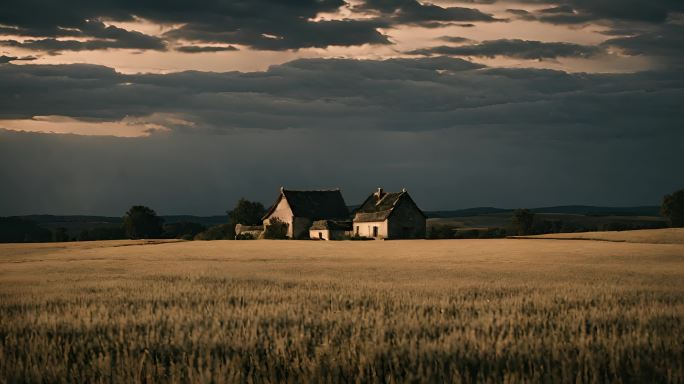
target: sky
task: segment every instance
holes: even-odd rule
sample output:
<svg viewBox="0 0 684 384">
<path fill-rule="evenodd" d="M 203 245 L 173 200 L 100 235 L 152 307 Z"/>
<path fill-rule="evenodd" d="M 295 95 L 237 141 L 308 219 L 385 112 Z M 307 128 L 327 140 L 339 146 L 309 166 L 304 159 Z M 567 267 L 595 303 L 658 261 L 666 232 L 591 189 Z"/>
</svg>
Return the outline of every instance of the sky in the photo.
<svg viewBox="0 0 684 384">
<path fill-rule="evenodd" d="M 122 215 L 130 205 L 146 204 L 161 214 L 223 215 L 241 196 L 271 205 L 281 185 L 292 189 L 341 188 L 347 204 L 358 204 L 378 187 L 394 191 L 405 187 L 424 211 L 486 206 L 514 208 L 577 204 L 615 206 L 658 205 L 664 195 L 684 186 L 684 3 L 680 0 L 433 0 L 228 0 L 164 1 L 6 0 L 0 3 L 0 215 L 61 214 Z"/>
</svg>

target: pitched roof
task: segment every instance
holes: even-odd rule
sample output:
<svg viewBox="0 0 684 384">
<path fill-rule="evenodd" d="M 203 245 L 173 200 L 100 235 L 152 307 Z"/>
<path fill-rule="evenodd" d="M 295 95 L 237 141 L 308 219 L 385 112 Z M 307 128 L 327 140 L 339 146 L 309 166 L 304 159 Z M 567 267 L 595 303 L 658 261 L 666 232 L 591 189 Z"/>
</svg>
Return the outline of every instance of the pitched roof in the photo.
<svg viewBox="0 0 684 384">
<path fill-rule="evenodd" d="M 352 221 L 324 220 L 318 220 L 314 221 L 310 229 L 315 230 L 352 230 Z"/>
<path fill-rule="evenodd" d="M 331 190 L 290 190 L 281 188 L 281 193 L 277 200 L 264 217 L 265 218 L 270 216 L 282 198 L 285 198 L 295 217 L 302 217 L 314 220 L 331 219 L 348 219 L 350 214 L 339 189 Z"/>
<path fill-rule="evenodd" d="M 354 219 L 355 222 L 363 222 L 384 221 L 390 216 L 399 202 L 403 199 L 408 199 L 424 217 L 425 215 L 417 206 L 405 190 L 401 192 L 385 192 L 380 189 L 378 190 L 380 191 L 372 193 L 356 211 Z"/>
</svg>

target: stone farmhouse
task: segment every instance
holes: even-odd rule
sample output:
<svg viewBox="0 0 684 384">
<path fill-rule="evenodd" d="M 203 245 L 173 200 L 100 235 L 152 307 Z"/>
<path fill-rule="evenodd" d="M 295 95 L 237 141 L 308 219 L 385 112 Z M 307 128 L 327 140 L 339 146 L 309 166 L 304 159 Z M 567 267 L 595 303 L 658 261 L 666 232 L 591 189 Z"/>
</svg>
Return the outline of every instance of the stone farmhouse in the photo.
<svg viewBox="0 0 684 384">
<path fill-rule="evenodd" d="M 370 195 L 356 211 L 353 220 L 354 235 L 379 239 L 423 239 L 426 235 L 426 215 L 421 211 L 405 189 L 400 192 L 385 192 L 381 187 L 376 192 Z"/>
<path fill-rule="evenodd" d="M 272 218 L 277 218 L 288 225 L 287 237 L 295 239 L 309 238 L 312 225 L 317 222 L 317 228 L 321 225 L 320 221 L 332 220 L 342 222 L 349 220 L 350 214 L 346 204 L 339 189 L 329 190 L 289 190 L 281 187 L 279 197 L 263 218 L 264 228 L 269 225 Z"/>
<path fill-rule="evenodd" d="M 400 192 L 386 192 L 381 188 L 371 194 L 353 214 L 353 220 L 339 189 L 327 190 L 289 190 L 281 187 L 278 197 L 263 218 L 263 226 L 253 227 L 237 224 L 236 234 L 248 234 L 254 238 L 263 238 L 263 229 L 270 225 L 272 219 L 276 218 L 288 225 L 287 238 L 298 239 L 339 240 L 352 236 L 380 239 L 420 239 L 426 236 L 426 215 L 421 211 L 405 189 Z"/>
</svg>

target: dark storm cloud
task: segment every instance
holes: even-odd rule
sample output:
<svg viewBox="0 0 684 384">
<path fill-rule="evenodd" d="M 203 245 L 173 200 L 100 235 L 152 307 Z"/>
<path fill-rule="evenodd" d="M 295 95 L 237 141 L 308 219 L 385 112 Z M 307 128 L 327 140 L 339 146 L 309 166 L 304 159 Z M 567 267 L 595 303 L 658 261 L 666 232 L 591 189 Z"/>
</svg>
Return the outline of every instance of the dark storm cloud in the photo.
<svg viewBox="0 0 684 384">
<path fill-rule="evenodd" d="M 132 204 L 148 204 L 162 213 L 216 214 L 225 211 L 242 195 L 269 204 L 281 184 L 295 188 L 342 187 L 348 203 L 355 204 L 379 184 L 394 191 L 406 186 L 425 210 L 490 205 L 513 207 L 579 203 L 616 205 L 657 204 L 663 193 L 682 186 L 681 167 L 684 157 L 682 122 L 684 118 L 684 79 L 679 71 L 657 71 L 628 74 L 575 74 L 549 70 L 489 68 L 462 60 L 442 57 L 377 61 L 306 59 L 275 66 L 264 72 L 142 74 L 128 75 L 96 65 L 0 65 L 0 128 L 4 119 L 62 114 L 86 121 L 118 120 L 132 116 L 167 125 L 170 131 L 136 139 L 21 133 L 0 130 L 0 215 L 35 213 L 95 213 L 119 215 Z"/>
<path fill-rule="evenodd" d="M 227 29 L 225 23 L 191 23 L 166 33 L 166 38 L 215 43 L 228 43 L 245 45 L 255 49 L 266 50 L 281 50 L 296 49 L 308 47 L 347 46 L 370 44 L 390 44 L 388 38 L 376 29 L 380 27 L 386 27 L 387 23 L 376 20 L 338 20 L 310 21 L 300 20 L 279 24 L 265 20 L 259 25 L 249 26 L 233 29 Z"/>
<path fill-rule="evenodd" d="M 609 39 L 602 44 L 605 46 L 618 48 L 624 53 L 630 55 L 644 55 L 655 56 L 663 58 L 671 63 L 684 63 L 684 25 L 676 24 L 663 24 L 655 27 L 651 27 L 636 33 L 630 36 L 626 36 Z"/>
<path fill-rule="evenodd" d="M 156 37 L 112 26 L 106 27 L 101 21 L 132 21 L 140 18 L 161 24 L 183 24 L 180 27 L 165 34 L 164 39 L 183 39 L 198 43 L 214 43 L 241 44 L 257 49 L 278 50 L 311 47 L 325 47 L 331 45 L 345 46 L 367 44 L 388 44 L 389 40 L 376 29 L 388 25 L 384 20 L 313 20 L 319 13 L 334 12 L 346 4 L 343 0 L 311 0 L 291 1 L 261 0 L 249 1 L 231 0 L 169 3 L 164 1 L 133 2 L 118 0 L 107 2 L 91 2 L 82 0 L 54 1 L 28 1 L 8 0 L 0 4 L 0 33 L 32 37 L 30 42 L 6 41 L 6 45 L 48 51 L 115 48 L 150 49 L 164 50 L 165 42 Z M 74 40 L 60 44 L 55 38 L 74 37 L 88 38 L 95 41 L 81 44 Z"/>
<path fill-rule="evenodd" d="M 21 42 L 14 40 L 0 40 L 0 45 L 17 48 L 48 52 L 55 55 L 61 51 L 81 51 L 88 50 L 121 49 L 158 50 L 166 50 L 165 43 L 160 39 L 150 36 L 144 36 L 136 41 L 128 40 L 102 40 L 98 39 L 84 42 L 75 40 L 60 40 L 51 38 L 36 40 L 28 40 Z"/>
<path fill-rule="evenodd" d="M 72 51 L 97 50 L 118 48 L 125 49 L 156 50 L 166 50 L 166 44 L 162 39 L 135 31 L 130 31 L 114 26 L 106 26 L 102 21 L 88 20 L 81 23 L 76 27 L 64 29 L 57 28 L 52 30 L 52 34 L 61 37 L 65 36 L 83 38 L 87 38 L 87 41 L 50 38 L 38 39 L 28 39 L 24 41 L 10 40 L 0 40 L 0 45 L 18 48 L 48 52 L 54 54 L 60 51 Z M 44 30 L 34 30 L 23 28 L 6 30 L 3 32 L 27 36 L 40 35 L 50 32 Z"/>
<path fill-rule="evenodd" d="M 474 42 L 472 40 L 464 37 L 456 36 L 443 36 L 439 38 L 439 40 L 458 44 Z"/>
<path fill-rule="evenodd" d="M 37 213 L 122 215 L 132 204 L 147 204 L 162 214 L 223 214 L 242 196 L 271 205 L 280 185 L 292 188 L 341 188 L 348 204 L 358 204 L 379 185 L 396 192 L 405 186 L 422 209 L 431 210 L 480 206 L 523 207 L 566 204 L 627 205 L 658 205 L 664 193 L 684 186 L 680 170 L 684 157 L 682 142 L 684 135 L 680 130 L 665 136 L 617 137 L 610 140 L 564 140 L 562 136 L 542 137 L 510 124 L 507 135 L 495 130 L 454 130 L 419 133 L 410 132 L 289 130 L 285 131 L 241 131 L 219 136 L 188 134 L 154 136 L 140 139 L 21 133 L 0 130 L 0 177 L 4 181 L 0 193 L 0 215 Z M 559 131 L 576 129 L 571 124 L 558 127 Z"/>
<path fill-rule="evenodd" d="M 588 22 L 601 20 L 608 21 L 632 21 L 654 23 L 664 23 L 673 13 L 684 12 L 684 2 L 677 0 L 527 0 L 523 2 L 535 5 L 549 5 L 549 7 L 533 12 L 520 15 L 526 19 L 532 18 L 540 21 L 555 24 L 583 24 Z"/>
<path fill-rule="evenodd" d="M 426 2 L 419 2 L 416 0 L 367 0 L 358 8 L 376 12 L 387 17 L 391 24 L 395 25 L 404 24 L 414 24 L 426 27 L 438 27 L 448 23 L 475 21 L 487 22 L 500 21 L 491 15 L 474 8 L 456 7 L 444 7 Z"/>
<path fill-rule="evenodd" d="M 55 66 L 6 64 L 0 67 L 0 78 L 4 91 L 0 96 L 0 118 L 30 118 L 34 116 L 61 115 L 79 119 L 116 121 L 131 116 L 143 118 L 157 114 L 169 114 L 186 123 L 167 125 L 173 131 L 203 133 L 223 133 L 238 129 L 307 129 L 319 131 L 389 131 L 422 132 L 447 129 L 476 129 L 480 127 L 496 127 L 504 133 L 511 124 L 538 135 L 560 135 L 570 138 L 586 137 L 601 138 L 664 134 L 675 128 L 684 116 L 679 100 L 684 99 L 684 81 L 677 71 L 647 72 L 632 74 L 573 74 L 552 70 L 487 68 L 464 60 L 442 57 L 395 59 L 382 61 L 333 59 L 303 59 L 272 67 L 268 71 L 246 73 L 234 72 L 222 73 L 186 72 L 167 74 L 120 74 L 107 67 L 88 65 L 69 65 Z"/>
<path fill-rule="evenodd" d="M 14 61 L 32 61 L 37 59 L 36 57 L 30 56 L 19 57 L 13 56 L 2 55 L 1 57 L 0 55 L 0 64 L 8 63 Z"/>
<path fill-rule="evenodd" d="M 545 42 L 514 39 L 503 39 L 497 40 L 484 41 L 476 44 L 453 46 L 440 46 L 416 50 L 409 52 L 410 54 L 427 55 L 474 56 L 479 57 L 490 57 L 503 56 L 522 59 L 554 59 L 560 57 L 569 57 L 588 58 L 603 53 L 603 49 L 599 47 L 560 42 Z M 461 42 L 457 37 L 456 42 Z"/>
<path fill-rule="evenodd" d="M 229 51 L 237 51 L 238 49 L 233 46 L 181 46 L 174 49 L 179 52 L 188 53 L 214 52 Z"/>
</svg>

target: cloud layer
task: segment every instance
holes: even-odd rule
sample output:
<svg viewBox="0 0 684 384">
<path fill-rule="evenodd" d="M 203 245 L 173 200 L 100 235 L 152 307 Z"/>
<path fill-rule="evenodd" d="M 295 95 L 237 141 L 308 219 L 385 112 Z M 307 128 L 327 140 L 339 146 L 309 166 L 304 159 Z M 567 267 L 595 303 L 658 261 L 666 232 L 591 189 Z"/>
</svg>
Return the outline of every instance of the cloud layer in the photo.
<svg viewBox="0 0 684 384">
<path fill-rule="evenodd" d="M 369 0 L 356 7 L 342 0 L 315 0 L 291 1 L 261 0 L 249 1 L 231 0 L 169 3 L 162 1 L 131 2 L 127 1 L 85 2 L 81 0 L 55 1 L 29 1 L 7 0 L 0 5 L 0 34 L 24 37 L 0 40 L 0 45 L 46 52 L 117 49 L 165 50 L 169 42 L 185 41 L 199 44 L 216 43 L 241 45 L 260 50 L 282 50 L 312 47 L 349 46 L 368 44 L 391 44 L 378 29 L 408 24 L 435 26 L 453 22 L 472 21 L 490 22 L 498 19 L 477 9 L 460 7 L 443 7 L 432 4 L 423 4 L 413 0 Z M 161 36 L 153 36 L 105 24 L 104 22 L 130 22 L 142 20 L 162 25 L 175 25 Z M 369 18 L 357 18 L 316 19 L 321 14 L 333 14 L 344 8 L 353 9 L 356 16 L 370 11 L 377 17 Z M 187 53 L 205 52 L 209 50 L 184 48 L 180 50 Z"/>
<path fill-rule="evenodd" d="M 517 39 L 501 39 L 497 40 L 484 41 L 480 43 L 454 46 L 441 46 L 426 48 L 410 51 L 409 54 L 428 55 L 438 55 L 461 56 L 492 57 L 503 56 L 524 59 L 532 59 L 536 60 L 547 59 L 555 59 L 561 57 L 588 58 L 605 52 L 602 48 L 595 46 L 591 46 L 569 43 L 555 42 L 551 43 Z M 456 37 L 449 40 L 453 42 L 462 42 Z"/>
<path fill-rule="evenodd" d="M 6 183 L 0 191 L 0 213 L 9 214 L 44 212 L 118 214 L 132 203 L 147 203 L 164 213 L 217 213 L 229 208 L 233 201 L 243 195 L 269 203 L 279 185 L 303 188 L 342 186 L 350 204 L 360 201 L 369 190 L 381 185 L 391 189 L 409 188 L 425 209 L 455 208 L 476 205 L 519 206 L 570 203 L 611 204 L 657 204 L 661 195 L 684 182 L 679 171 L 684 159 L 682 120 L 684 116 L 684 80 L 678 70 L 625 74 L 572 74 L 550 70 L 489 68 L 458 59 L 435 57 L 385 60 L 297 60 L 259 72 L 145 74 L 125 75 L 106 67 L 87 65 L 0 65 L 0 80 L 5 90 L 0 97 L 0 119 L 61 115 L 88 122 L 125 121 L 167 128 L 146 138 L 89 137 L 0 131 L 0 176 Z"/>
<path fill-rule="evenodd" d="M 172 130 L 217 133 L 238 129 L 282 130 L 287 129 L 343 130 L 426 131 L 496 125 L 508 126 L 517 125 L 541 134 L 569 124 L 576 128 L 567 135 L 590 132 L 597 136 L 617 136 L 653 133 L 672 129 L 684 116 L 679 100 L 684 100 L 684 81 L 677 70 L 631 74 L 573 74 L 550 70 L 489 68 L 460 59 L 441 57 L 411 59 L 369 60 L 331 59 L 302 59 L 272 67 L 264 72 L 230 72 L 222 73 L 188 72 L 165 74 L 121 74 L 108 67 L 88 65 L 1 65 L 0 80 L 6 91 L 0 95 L 0 118 L 15 119 L 60 115 L 83 120 L 102 121 L 117 121 L 129 116 L 144 118 L 161 114 L 176 116 L 175 120 L 153 121 Z"/>
</svg>

